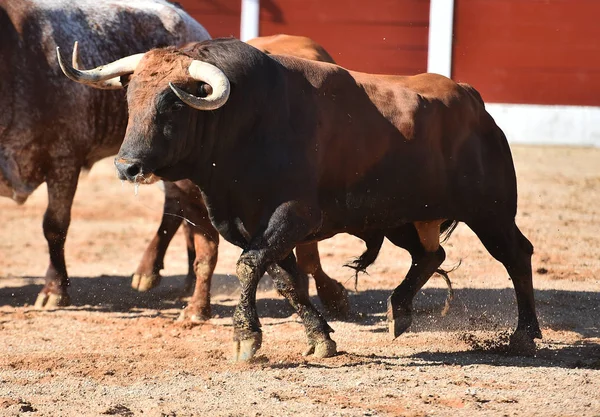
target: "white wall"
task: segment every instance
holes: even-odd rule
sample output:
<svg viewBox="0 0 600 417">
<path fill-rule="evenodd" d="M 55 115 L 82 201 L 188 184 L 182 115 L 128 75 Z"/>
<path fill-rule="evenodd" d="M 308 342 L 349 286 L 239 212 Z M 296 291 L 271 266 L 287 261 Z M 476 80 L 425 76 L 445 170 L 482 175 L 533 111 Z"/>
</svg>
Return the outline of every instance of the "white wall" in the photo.
<svg viewBox="0 0 600 417">
<path fill-rule="evenodd" d="M 259 36 L 260 0 L 241 0 L 242 2 L 241 8 L 240 31 L 240 38 L 243 42 Z"/>
<path fill-rule="evenodd" d="M 600 107 L 581 106 L 505 104 L 499 103 L 486 103 L 486 107 L 497 123 L 504 130 L 510 143 L 565 145 L 590 146 L 600 147 Z M 430 0 L 430 16 L 428 58 L 428 71 L 451 77 L 452 59 L 452 43 L 454 19 L 454 0 Z"/>
<path fill-rule="evenodd" d="M 494 118 L 497 123 L 503 129 L 510 143 L 561 145 L 592 146 L 600 147 L 600 107 L 583 106 L 506 104 L 492 103 L 486 103 L 486 109 Z"/>
</svg>

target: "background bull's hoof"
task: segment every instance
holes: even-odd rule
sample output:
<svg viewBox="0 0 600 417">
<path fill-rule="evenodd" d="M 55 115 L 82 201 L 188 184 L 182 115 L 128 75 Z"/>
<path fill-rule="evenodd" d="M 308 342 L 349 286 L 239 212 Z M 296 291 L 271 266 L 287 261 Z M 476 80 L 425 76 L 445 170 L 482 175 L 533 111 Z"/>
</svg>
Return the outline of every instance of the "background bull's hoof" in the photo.
<svg viewBox="0 0 600 417">
<path fill-rule="evenodd" d="M 66 294 L 62 294 L 46 293 L 42 292 L 38 294 L 38 295 L 33 308 L 40 309 L 49 309 L 69 306 L 71 304 L 69 295 L 65 293 Z"/>
<path fill-rule="evenodd" d="M 212 315 L 210 306 L 204 308 L 200 308 L 188 305 L 181 313 L 177 320 L 178 322 L 194 324 L 201 324 L 210 319 Z"/>
<path fill-rule="evenodd" d="M 253 333 L 250 338 L 239 341 L 234 341 L 233 358 L 234 362 L 239 362 L 248 361 L 253 358 L 255 354 L 260 348 L 262 344 L 262 333 Z"/>
<path fill-rule="evenodd" d="M 535 342 L 531 336 L 525 331 L 521 330 L 517 330 L 510 336 L 509 347 L 509 354 L 513 355 L 524 356 L 534 356 L 536 353 L 536 346 Z"/>
<path fill-rule="evenodd" d="M 138 291 L 143 292 L 150 290 L 156 287 L 160 284 L 161 278 L 160 274 L 156 273 L 157 274 L 137 274 L 137 273 L 133 275 L 131 284 L 132 288 Z"/>
</svg>

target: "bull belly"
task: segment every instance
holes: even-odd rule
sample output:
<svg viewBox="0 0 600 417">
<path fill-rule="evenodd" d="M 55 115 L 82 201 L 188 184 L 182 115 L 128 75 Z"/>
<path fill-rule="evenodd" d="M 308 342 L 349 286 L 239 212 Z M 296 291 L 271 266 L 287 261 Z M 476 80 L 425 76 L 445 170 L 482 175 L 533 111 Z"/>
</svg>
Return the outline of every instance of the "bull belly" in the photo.
<svg viewBox="0 0 600 417">
<path fill-rule="evenodd" d="M 357 234 L 374 230 L 390 230 L 415 221 L 424 221 L 453 218 L 449 209 L 444 209 L 438 204 L 423 204 L 419 206 L 415 205 L 382 204 L 376 207 L 369 205 L 358 207 L 348 207 L 324 210 L 322 226 L 310 239 L 317 240 L 325 239 L 339 233 Z"/>
</svg>

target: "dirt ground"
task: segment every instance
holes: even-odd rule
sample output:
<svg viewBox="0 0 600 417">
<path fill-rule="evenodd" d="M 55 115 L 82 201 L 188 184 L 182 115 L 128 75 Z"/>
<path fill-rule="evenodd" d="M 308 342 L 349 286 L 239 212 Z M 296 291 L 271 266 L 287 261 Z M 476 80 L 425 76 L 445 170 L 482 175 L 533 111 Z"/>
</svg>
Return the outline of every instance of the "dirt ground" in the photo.
<svg viewBox="0 0 600 417">
<path fill-rule="evenodd" d="M 518 224 L 535 246 L 534 274 L 538 311 L 544 336 L 533 358 L 506 356 L 500 349 L 517 320 L 513 287 L 503 267 L 491 258 L 470 230 L 462 224 L 445 246 L 448 256 L 445 267 L 463 262 L 451 276 L 457 295 L 447 316 L 440 316 L 446 292 L 443 280 L 434 276 L 415 300 L 416 316 L 410 331 L 392 342 L 385 321 L 385 299 L 401 281 L 410 263 L 407 254 L 387 243 L 369 275 L 360 276 L 357 290 L 350 293 L 353 314 L 349 322 L 330 321 L 340 355 L 325 360 L 302 357 L 306 345 L 302 326 L 265 277 L 261 284 L 259 308 L 264 334 L 263 347 L 252 364 L 238 364 L 230 362 L 231 315 L 239 293 L 234 266 L 240 250 L 223 242 L 212 290 L 214 319 L 199 327 L 182 326 L 174 321 L 185 304 L 179 293 L 187 267 L 183 235 L 176 236 L 167 255 L 163 284 L 151 293 L 138 293 L 129 288 L 130 277 L 159 222 L 163 194 L 157 186 L 141 187 L 137 196 L 132 186 L 117 181 L 110 160 L 102 161 L 80 180 L 66 251 L 74 306 L 56 311 L 35 311 L 32 307 L 47 265 L 47 247 L 40 227 L 47 197 L 43 186 L 22 207 L 5 198 L 0 202 L 0 415 L 40 416 L 273 416 L 296 415 L 367 416 L 402 415 L 523 415 L 600 416 L 600 149 L 514 146 L 520 189 Z M 362 241 L 341 235 L 320 244 L 324 269 L 354 291 L 352 273 L 341 265 L 363 251 Z"/>
</svg>

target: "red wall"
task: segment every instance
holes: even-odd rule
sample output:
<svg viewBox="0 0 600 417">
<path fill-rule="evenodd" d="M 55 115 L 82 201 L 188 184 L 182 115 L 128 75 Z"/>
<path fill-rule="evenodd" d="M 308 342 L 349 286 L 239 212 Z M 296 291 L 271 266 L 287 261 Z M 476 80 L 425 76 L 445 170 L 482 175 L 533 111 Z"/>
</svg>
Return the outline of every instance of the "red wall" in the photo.
<svg viewBox="0 0 600 417">
<path fill-rule="evenodd" d="M 308 36 L 324 46 L 325 48 L 340 65 L 356 70 L 377 73 L 412 74 L 426 71 L 429 10 L 429 0 L 261 0 L 260 31 L 261 36 L 283 33 Z"/>
<path fill-rule="evenodd" d="M 240 33 L 241 0 L 175 0 L 193 17 L 205 27 L 213 38 L 220 37 L 228 37 L 230 36 L 239 37 Z"/>
<path fill-rule="evenodd" d="M 426 71 L 429 9 L 429 0 L 260 0 L 260 32 L 261 36 L 283 33 L 307 36 L 322 44 L 339 64 L 355 70 L 378 73 L 412 74 Z M 179 0 L 180 4 L 195 18 L 204 25 L 213 37 L 228 36 L 239 36 L 241 0 Z"/>
<path fill-rule="evenodd" d="M 600 0 L 455 0 L 453 63 L 452 75 L 455 80 L 469 82 L 482 93 L 484 100 L 492 102 L 558 104 L 600 105 Z"/>
</svg>

